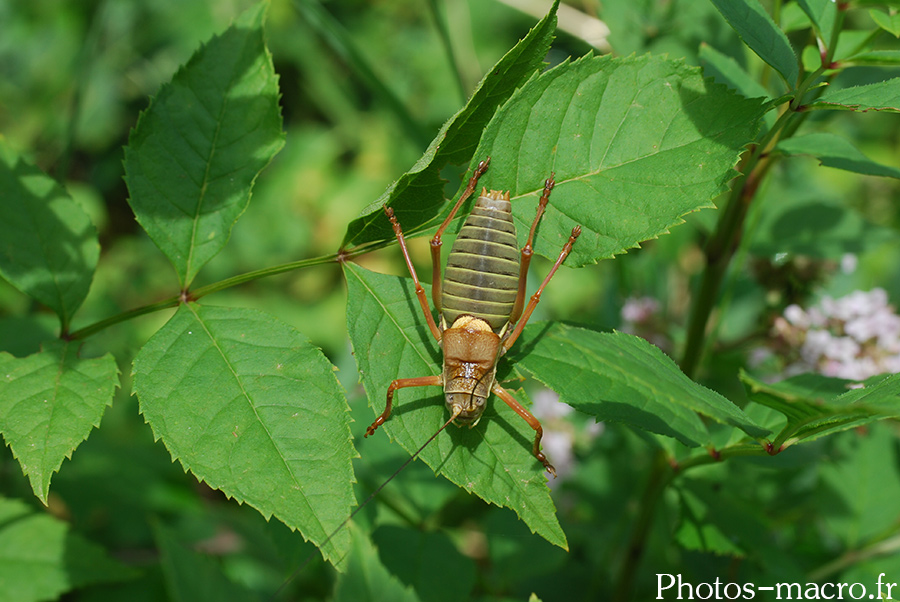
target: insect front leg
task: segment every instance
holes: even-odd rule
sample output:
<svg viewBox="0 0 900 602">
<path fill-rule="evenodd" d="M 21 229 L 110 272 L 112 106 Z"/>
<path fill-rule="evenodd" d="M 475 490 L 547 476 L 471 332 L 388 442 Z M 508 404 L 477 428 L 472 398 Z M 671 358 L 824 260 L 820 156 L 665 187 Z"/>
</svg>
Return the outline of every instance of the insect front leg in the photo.
<svg viewBox="0 0 900 602">
<path fill-rule="evenodd" d="M 533 445 L 533 454 L 542 464 L 547 471 L 555 478 L 557 477 L 555 469 L 541 451 L 540 445 L 543 433 L 541 423 L 508 392 L 495 382 L 492 388 L 492 392 L 496 394 L 500 398 L 535 430 L 535 437 Z"/>
<path fill-rule="evenodd" d="M 441 263 L 442 234 L 451 221 L 455 216 L 464 201 L 474 193 L 479 178 L 487 171 L 490 161 L 490 156 L 478 164 L 466 188 L 430 242 L 431 248 L 433 274 L 432 283 L 432 295 L 434 304 L 438 312 L 442 312 L 441 301 L 442 288 Z"/>
<path fill-rule="evenodd" d="M 392 409 L 394 392 L 398 389 L 402 388 L 426 386 L 443 386 L 443 378 L 439 375 L 430 376 L 413 378 L 399 379 L 394 380 L 390 385 L 387 392 L 385 409 L 382 413 L 367 429 L 364 438 L 372 435 L 378 427 L 382 425 L 390 416 Z"/>
</svg>

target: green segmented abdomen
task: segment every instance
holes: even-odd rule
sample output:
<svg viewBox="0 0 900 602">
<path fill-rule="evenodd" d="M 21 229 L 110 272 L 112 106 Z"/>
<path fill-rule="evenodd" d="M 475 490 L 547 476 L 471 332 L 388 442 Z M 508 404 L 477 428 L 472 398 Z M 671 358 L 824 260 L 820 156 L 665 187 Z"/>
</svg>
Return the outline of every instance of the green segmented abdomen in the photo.
<svg viewBox="0 0 900 602">
<path fill-rule="evenodd" d="M 458 236 L 449 255 L 442 286 L 442 313 L 447 325 L 452 325 L 460 315 L 469 314 L 486 321 L 496 333 L 508 322 L 514 305 L 518 289 L 520 255 L 517 245 L 515 228 L 512 219 L 509 195 L 494 190 L 479 197 Z"/>
</svg>

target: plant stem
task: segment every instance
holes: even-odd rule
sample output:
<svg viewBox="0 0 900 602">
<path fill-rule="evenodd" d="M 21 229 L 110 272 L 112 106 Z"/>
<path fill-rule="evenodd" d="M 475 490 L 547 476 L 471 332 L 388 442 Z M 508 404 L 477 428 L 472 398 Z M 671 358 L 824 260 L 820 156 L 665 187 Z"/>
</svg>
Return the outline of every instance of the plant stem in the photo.
<svg viewBox="0 0 900 602">
<path fill-rule="evenodd" d="M 767 133 L 745 158 L 740 170 L 745 174 L 736 180 L 715 231 L 704 249 L 706 264 L 699 289 L 694 300 L 688 324 L 686 344 L 681 364 L 682 371 L 692 378 L 703 355 L 708 321 L 717 301 L 722 282 L 740 241 L 747 212 L 759 186 L 772 164 L 772 160 L 767 154 L 783 130 L 796 114 L 787 108 Z"/>
<path fill-rule="evenodd" d="M 654 519 L 656 506 L 666 487 L 673 477 L 674 473 L 671 469 L 664 451 L 660 449 L 655 456 L 651 470 L 641 501 L 634 527 L 626 549 L 623 565 L 612 598 L 613 602 L 628 602 L 631 598 L 631 594 L 635 577 L 645 550 L 646 540 Z"/>
<path fill-rule="evenodd" d="M 103 330 L 108 327 L 133 318 L 165 309 L 176 307 L 185 300 L 195 300 L 212 293 L 216 292 L 254 280 L 302 268 L 339 261 L 339 254 L 334 254 L 289 263 L 253 271 L 198 288 L 198 289 L 120 313 L 63 336 L 67 340 L 82 340 Z M 349 259 L 346 255 L 340 259 Z"/>
<path fill-rule="evenodd" d="M 705 453 L 696 455 L 673 466 L 663 449 L 657 452 L 640 504 L 634 528 L 628 543 L 622 568 L 612 598 L 614 602 L 630 602 L 634 580 L 646 547 L 646 541 L 652 526 L 658 501 L 675 477 L 693 468 L 719 462 L 734 457 L 758 457 L 770 455 L 765 445 L 755 442 L 738 444 L 724 448 L 715 454 Z"/>
</svg>

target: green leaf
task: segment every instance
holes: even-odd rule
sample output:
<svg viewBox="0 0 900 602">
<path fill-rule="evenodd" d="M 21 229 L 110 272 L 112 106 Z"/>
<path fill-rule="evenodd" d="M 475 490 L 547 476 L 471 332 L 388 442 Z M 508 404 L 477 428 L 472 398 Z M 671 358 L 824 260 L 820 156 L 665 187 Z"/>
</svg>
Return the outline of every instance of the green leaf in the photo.
<svg viewBox="0 0 900 602">
<path fill-rule="evenodd" d="M 176 602 L 195 602 L 203 600 L 219 600 L 231 602 L 245 602 L 260 600 L 258 596 L 228 579 L 224 574 L 220 566 L 211 558 L 190 550 L 177 540 L 174 533 L 169 529 L 157 524 L 154 529 L 156 542 L 160 552 L 160 562 L 171 601 Z"/>
<path fill-rule="evenodd" d="M 67 330 L 73 314 L 80 307 L 88 292 L 100 251 L 96 230 L 84 210 L 51 178 L 16 154 L 0 136 L 0 275 L 17 288 L 50 308 L 59 315 L 63 331 Z"/>
<path fill-rule="evenodd" d="M 44 344 L 41 351 L 24 358 L 18 358 L 0 351 L 0 431 L 28 478 L 35 494 L 46 504 L 52 475 L 99 423 L 106 407 L 112 403 L 114 391 L 118 384 L 118 369 L 111 353 L 96 359 L 82 359 L 78 357 L 79 342 L 52 341 Z"/>
<path fill-rule="evenodd" d="M 351 485 L 354 480 L 350 459 L 355 455 L 350 439 L 348 407 L 329 361 L 303 335 L 271 316 L 254 310 L 207 307 L 187 303 L 147 342 L 134 361 L 134 389 L 140 401 L 141 410 L 157 438 L 162 440 L 175 460 L 211 486 L 260 511 L 266 518 L 273 515 L 320 547 L 327 560 L 338 565 L 349 546 L 347 532 L 339 532 L 324 549 L 325 539 L 346 519 L 355 501 Z"/>
<path fill-rule="evenodd" d="M 889 66 L 896 66 L 900 65 L 900 50 L 872 50 L 858 53 L 841 60 L 841 64 L 854 65 Z"/>
<path fill-rule="evenodd" d="M 896 37 L 900 37 L 900 14 L 896 13 L 888 14 L 876 9 L 870 9 L 868 12 L 871 17 L 880 28 L 890 33 Z"/>
<path fill-rule="evenodd" d="M 418 602 L 419 600 L 412 588 L 405 586 L 384 567 L 380 560 L 376 549 L 356 527 L 351 527 L 351 549 L 347 564 L 347 571 L 339 577 L 335 587 L 334 602 L 380 602 L 384 601 L 399 602 Z"/>
<path fill-rule="evenodd" d="M 900 417 L 900 377 L 895 375 L 882 380 L 873 385 L 848 391 L 849 381 L 831 378 L 815 374 L 802 374 L 773 384 L 765 383 L 742 372 L 741 378 L 752 401 L 774 409 L 785 415 L 788 422 L 773 444 L 776 450 L 780 450 L 801 441 L 809 441 L 888 417 Z"/>
<path fill-rule="evenodd" d="M 350 249 L 373 242 L 393 240 L 393 231 L 383 212 L 382 206 L 390 205 L 407 233 L 411 234 L 435 218 L 443 207 L 448 209 L 443 194 L 444 183 L 439 172 L 449 164 L 463 164 L 471 159 L 479 137 L 498 107 L 506 101 L 521 84 L 541 66 L 550 46 L 556 26 L 556 11 L 559 0 L 555 0 L 549 12 L 529 33 L 488 71 L 465 106 L 446 122 L 423 155 L 410 170 L 390 186 L 385 193 L 361 212 L 361 216 L 349 224 L 343 243 L 342 248 Z"/>
<path fill-rule="evenodd" d="M 579 266 L 615 255 L 668 231 L 670 227 L 682 223 L 682 215 L 712 205 L 710 200 L 726 190 L 728 182 L 737 175 L 733 169 L 744 146 L 755 138 L 763 112 L 760 99 L 748 100 L 702 77 L 698 68 L 650 55 L 623 59 L 590 56 L 552 68 L 524 85 L 497 114 L 482 137 L 475 159 L 491 156 L 491 166 L 482 181 L 493 190 L 510 190 L 520 243 L 527 236 L 545 180 L 554 171 L 557 184 L 538 232 L 534 251 L 554 259 L 574 226 L 580 224 L 583 232 L 566 263 Z"/>
<path fill-rule="evenodd" d="M 566 538 L 559 525 L 542 466 L 531 453 L 534 431 L 504 403 L 492 397 L 480 422 L 473 428 L 448 427 L 418 456 L 439 475 L 490 503 L 513 509 L 530 529 L 554 544 L 566 548 Z M 348 262 L 343 265 L 348 287 L 348 328 L 355 356 L 370 405 L 376 417 L 383 410 L 388 386 L 395 379 L 439 374 L 441 370 L 440 350 L 429 331 L 416 301 L 412 280 L 374 273 Z M 374 436 L 383 436 L 382 429 L 412 455 L 449 419 L 442 392 L 435 387 L 402 388 L 395 394 L 393 414 Z"/>
<path fill-rule="evenodd" d="M 22 501 L 0 497 L 0 602 L 33 602 L 58 599 L 63 594 L 76 588 L 98 583 L 117 581 L 134 577 L 135 573 L 132 569 L 111 559 L 102 548 L 72 532 L 67 524 L 47 514 L 35 513 Z"/>
<path fill-rule="evenodd" d="M 476 580 L 476 572 L 474 560 L 461 554 L 449 537 L 444 532 L 413 529 L 387 525 L 379 528 L 373 534 L 372 540 L 379 549 L 379 555 L 384 565 L 403 582 L 412 586 L 423 602 L 451 602 L 471 599 Z"/>
<path fill-rule="evenodd" d="M 821 165 L 867 175 L 900 178 L 900 169 L 879 164 L 869 159 L 844 138 L 827 132 L 819 132 L 802 136 L 798 136 L 779 141 L 775 149 L 786 155 L 810 155 L 815 157 L 819 160 Z"/>
<path fill-rule="evenodd" d="M 226 243 L 235 222 L 247 207 L 256 177 L 283 145 L 277 83 L 270 55 L 264 43 L 262 27 L 267 3 L 261 3 L 246 12 L 222 35 L 215 37 L 196 53 L 160 91 L 140 117 L 125 150 L 125 176 L 130 195 L 129 201 L 138 221 L 174 265 L 182 288 L 187 288 L 197 273 Z"/>
<path fill-rule="evenodd" d="M 729 400 L 691 380 L 681 372 L 672 360 L 656 347 L 638 337 L 617 332 L 601 333 L 557 323 L 527 325 L 520 341 L 516 343 L 513 359 L 518 366 L 558 393 L 562 401 L 600 420 L 624 422 L 641 429 L 675 438 L 690 447 L 709 444 L 709 433 L 697 413 L 740 429 L 755 438 L 764 437 L 769 431 L 758 426 Z"/>
<path fill-rule="evenodd" d="M 898 460 L 895 434 L 889 426 L 876 424 L 862 432 L 848 433 L 836 439 L 835 445 L 837 454 L 836 461 L 822 463 L 820 472 L 822 483 L 827 489 L 820 494 L 820 499 L 830 492 L 838 498 L 830 512 L 826 509 L 824 522 L 828 532 L 837 536 L 851 549 L 860 547 L 867 543 L 882 539 L 884 533 L 895 530 L 898 514 L 896 501 L 900 498 L 900 480 L 897 473 Z"/>
<path fill-rule="evenodd" d="M 857 111 L 880 110 L 895 112 L 900 111 L 900 78 L 893 78 L 880 82 L 841 89 L 829 88 L 822 94 L 819 100 L 806 107 L 808 109 L 832 109 Z"/>
<path fill-rule="evenodd" d="M 819 37 L 826 45 L 831 43 L 833 33 L 836 22 L 837 12 L 837 4 L 832 0 L 798 0 L 798 4 L 807 15 L 812 23 Z"/>
<path fill-rule="evenodd" d="M 754 78 L 733 58 L 722 53 L 715 48 L 705 43 L 701 43 L 699 55 L 704 67 L 704 74 L 715 78 L 718 83 L 726 84 L 747 98 L 764 97 L 768 98 L 770 96 L 767 90 Z"/>
<path fill-rule="evenodd" d="M 757 0 L 712 0 L 712 2 L 748 47 L 764 61 L 775 69 L 785 80 L 789 89 L 794 87 L 797 83 L 799 72 L 797 57 L 786 36 L 779 28 Z"/>
</svg>

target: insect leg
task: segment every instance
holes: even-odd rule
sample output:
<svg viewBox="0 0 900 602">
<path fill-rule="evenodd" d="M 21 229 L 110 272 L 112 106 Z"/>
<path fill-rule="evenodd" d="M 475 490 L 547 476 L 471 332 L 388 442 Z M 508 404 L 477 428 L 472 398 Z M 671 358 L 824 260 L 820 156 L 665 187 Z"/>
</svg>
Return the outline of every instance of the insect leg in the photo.
<svg viewBox="0 0 900 602">
<path fill-rule="evenodd" d="M 533 447 L 533 454 L 542 464 L 547 471 L 556 479 L 556 473 L 555 468 L 551 465 L 545 455 L 541 452 L 540 445 L 543 433 L 542 427 L 539 421 L 512 396 L 509 392 L 502 388 L 499 384 L 495 383 L 491 390 L 531 426 L 536 432 Z"/>
<path fill-rule="evenodd" d="M 522 318 L 516 325 L 515 329 L 505 339 L 502 344 L 503 353 L 509 349 L 520 335 L 539 301 L 543 290 L 559 267 L 564 261 L 571 251 L 574 243 L 581 232 L 581 226 L 575 226 L 572 231 L 568 240 L 561 251 L 559 256 L 546 277 L 536 292 L 531 298 L 523 313 Z"/>
<path fill-rule="evenodd" d="M 434 236 L 431 241 L 431 250 L 433 271 L 432 286 L 432 296 L 434 304 L 438 312 L 441 312 L 441 266 L 440 259 L 442 242 L 441 238 L 444 231 L 454 217 L 465 200 L 472 195 L 477 185 L 479 178 L 487 171 L 490 161 L 489 157 L 479 163 L 468 183 L 466 188 Z"/>
<path fill-rule="evenodd" d="M 384 209 L 390 221 L 397 239 L 399 243 L 405 260 L 410 273 L 414 281 L 416 294 L 421 306 L 429 327 L 436 340 L 440 341 L 442 337 L 441 330 L 437 327 L 428 304 L 424 289 L 420 283 L 408 251 L 404 237 L 400 226 L 395 216 L 392 208 L 385 206 Z"/>
<path fill-rule="evenodd" d="M 400 379 L 394 380 L 390 385 L 387 391 L 386 404 L 385 409 L 379 417 L 367 428 L 365 437 L 372 435 L 378 427 L 382 425 L 390 416 L 392 408 L 394 391 L 401 388 L 427 386 L 443 386 L 443 379 L 441 375 L 434 375 L 434 376 Z"/>
<path fill-rule="evenodd" d="M 511 324 L 515 324 L 521 316 L 524 305 L 524 301 L 526 293 L 527 275 L 533 253 L 533 240 L 537 226 L 544 212 L 549 199 L 550 194 L 555 184 L 554 176 L 551 172 L 551 177 L 545 181 L 544 189 L 538 205 L 536 215 L 531 227 L 527 241 L 521 252 L 519 286 L 515 303 L 509 321 Z"/>
</svg>

